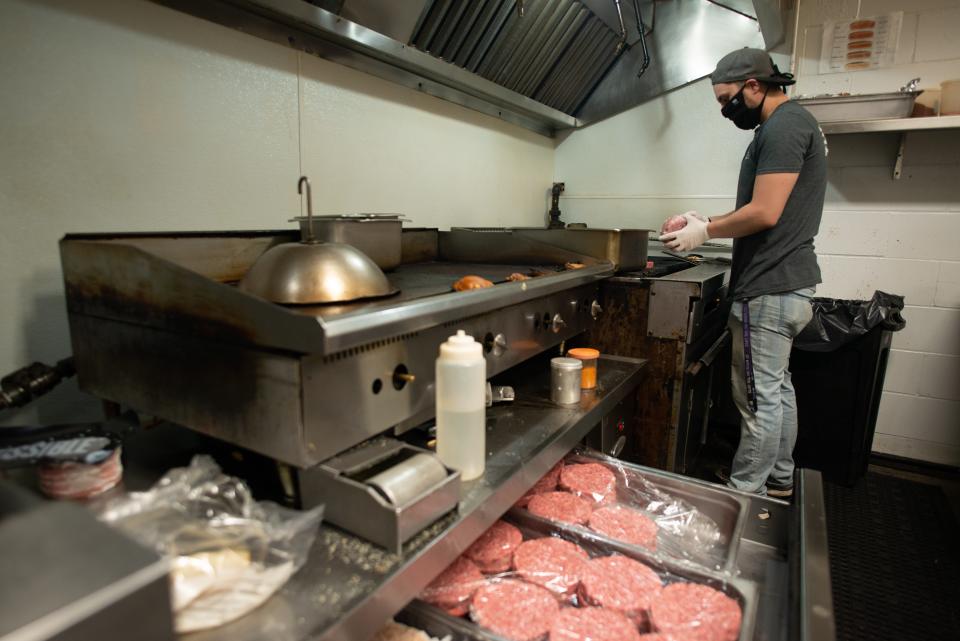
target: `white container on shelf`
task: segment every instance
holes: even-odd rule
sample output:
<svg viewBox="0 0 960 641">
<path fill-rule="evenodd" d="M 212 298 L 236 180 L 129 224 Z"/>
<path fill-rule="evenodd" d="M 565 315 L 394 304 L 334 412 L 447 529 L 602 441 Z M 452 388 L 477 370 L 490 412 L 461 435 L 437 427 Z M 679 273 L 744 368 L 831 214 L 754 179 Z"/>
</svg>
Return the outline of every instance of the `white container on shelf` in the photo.
<svg viewBox="0 0 960 641">
<path fill-rule="evenodd" d="M 940 109 L 940 115 L 956 115 L 960 114 L 960 79 L 941 82 Z"/>
<path fill-rule="evenodd" d="M 467 481 L 481 477 L 485 468 L 485 414 L 486 366 L 481 344 L 459 329 L 456 334 L 440 345 L 439 356 L 436 361 L 436 393 L 437 453 L 444 464 L 460 472 L 462 480 Z"/>
</svg>

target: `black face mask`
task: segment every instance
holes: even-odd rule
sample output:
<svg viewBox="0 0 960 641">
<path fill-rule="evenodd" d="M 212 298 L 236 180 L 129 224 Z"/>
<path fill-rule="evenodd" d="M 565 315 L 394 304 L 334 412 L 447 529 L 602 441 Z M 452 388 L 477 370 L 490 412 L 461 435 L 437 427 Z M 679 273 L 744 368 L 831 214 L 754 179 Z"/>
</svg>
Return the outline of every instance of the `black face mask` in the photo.
<svg viewBox="0 0 960 641">
<path fill-rule="evenodd" d="M 721 114 L 732 121 L 739 128 L 745 130 L 751 130 L 756 128 L 760 124 L 762 108 L 766 97 L 766 90 L 763 98 L 758 106 L 752 108 L 747 106 L 743 94 L 744 88 L 742 87 L 721 110 Z"/>
</svg>

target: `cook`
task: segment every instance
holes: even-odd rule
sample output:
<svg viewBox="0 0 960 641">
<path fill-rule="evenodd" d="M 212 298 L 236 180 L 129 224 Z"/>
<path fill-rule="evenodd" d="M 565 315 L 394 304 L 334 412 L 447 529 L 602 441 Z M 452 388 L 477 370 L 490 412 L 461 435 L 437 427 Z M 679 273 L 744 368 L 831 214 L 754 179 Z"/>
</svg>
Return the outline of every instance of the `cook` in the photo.
<svg viewBox="0 0 960 641">
<path fill-rule="evenodd" d="M 755 132 L 741 163 L 735 211 L 705 218 L 693 211 L 682 215 L 687 224 L 675 231 L 662 230 L 661 239 L 669 249 L 687 253 L 712 238 L 734 238 L 730 290 L 733 305 L 728 323 L 733 337 L 732 390 L 741 418 L 741 439 L 726 480 L 731 488 L 783 497 L 792 495 L 794 463 L 792 457 L 797 431 L 796 399 L 788 366 L 793 339 L 812 318 L 811 298 L 821 279 L 813 244 L 821 219 L 826 185 L 827 145 L 816 119 L 801 106 L 789 100 L 783 88 L 795 82 L 791 74 L 782 73 L 763 50 L 744 48 L 722 57 L 711 77 L 715 97 L 721 107 L 721 114 L 739 128 Z"/>
</svg>

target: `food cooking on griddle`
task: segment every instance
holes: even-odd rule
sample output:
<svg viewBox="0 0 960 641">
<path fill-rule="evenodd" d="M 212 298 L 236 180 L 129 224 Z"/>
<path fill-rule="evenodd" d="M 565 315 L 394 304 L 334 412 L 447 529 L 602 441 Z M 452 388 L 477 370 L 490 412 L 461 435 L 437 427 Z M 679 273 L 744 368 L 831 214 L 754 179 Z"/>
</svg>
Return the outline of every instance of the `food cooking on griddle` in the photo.
<svg viewBox="0 0 960 641">
<path fill-rule="evenodd" d="M 479 276 L 473 275 L 467 275 L 454 283 L 452 288 L 456 291 L 463 291 L 487 288 L 494 286 L 492 282 Z"/>
</svg>

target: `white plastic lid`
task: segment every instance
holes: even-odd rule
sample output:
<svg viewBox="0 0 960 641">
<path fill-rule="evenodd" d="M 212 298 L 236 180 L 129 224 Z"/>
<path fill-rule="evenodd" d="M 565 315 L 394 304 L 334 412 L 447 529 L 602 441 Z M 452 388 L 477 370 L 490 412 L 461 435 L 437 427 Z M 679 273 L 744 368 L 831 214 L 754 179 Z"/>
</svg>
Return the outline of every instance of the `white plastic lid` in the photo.
<svg viewBox="0 0 960 641">
<path fill-rule="evenodd" d="M 458 361 L 474 361 L 478 359 L 483 359 L 482 352 L 482 345 L 471 336 L 466 334 L 464 330 L 457 330 L 457 334 L 449 337 L 445 342 L 440 345 L 440 358 Z"/>
<path fill-rule="evenodd" d="M 580 359 L 564 357 L 556 357 L 551 359 L 551 366 L 557 369 L 566 370 L 573 370 L 582 369 L 583 363 Z"/>
</svg>

